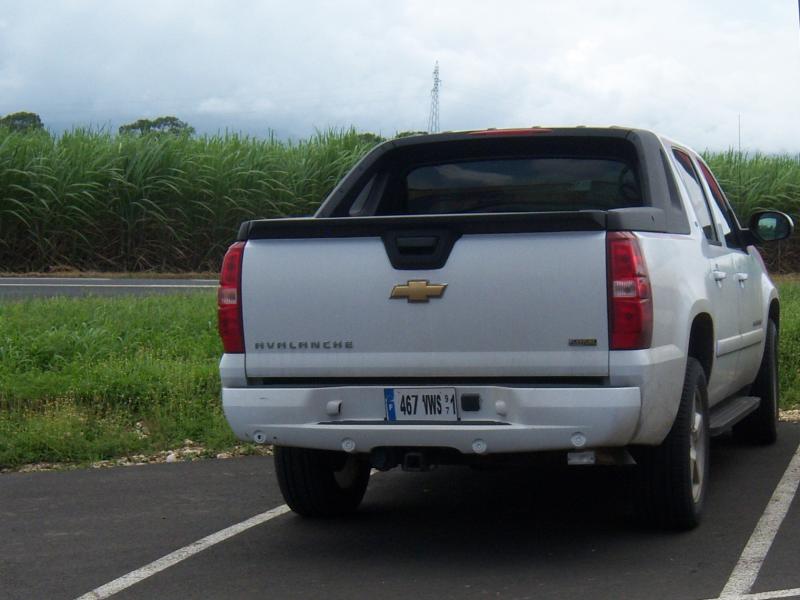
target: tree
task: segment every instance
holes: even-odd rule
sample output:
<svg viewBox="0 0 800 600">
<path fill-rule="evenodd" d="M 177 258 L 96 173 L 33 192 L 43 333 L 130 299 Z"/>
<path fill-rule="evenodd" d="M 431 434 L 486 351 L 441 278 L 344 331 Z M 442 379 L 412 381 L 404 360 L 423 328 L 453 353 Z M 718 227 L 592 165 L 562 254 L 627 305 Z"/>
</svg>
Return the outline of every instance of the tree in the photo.
<svg viewBox="0 0 800 600">
<path fill-rule="evenodd" d="M 154 119 L 140 119 L 132 123 L 122 125 L 119 129 L 119 134 L 138 134 L 143 135 L 149 133 L 164 133 L 176 135 L 191 135 L 195 133 L 195 129 L 185 122 L 173 116 L 164 116 Z"/>
<path fill-rule="evenodd" d="M 0 119 L 0 125 L 15 131 L 40 130 L 44 128 L 42 121 L 39 115 L 35 113 L 22 111 L 6 115 Z"/>
<path fill-rule="evenodd" d="M 372 132 L 362 132 L 357 135 L 360 142 L 371 144 L 377 144 L 386 140 L 382 137 Z"/>
<path fill-rule="evenodd" d="M 428 132 L 424 131 L 404 131 L 402 132 L 398 132 L 395 136 L 395 138 L 401 138 L 420 135 L 427 135 Z"/>
</svg>

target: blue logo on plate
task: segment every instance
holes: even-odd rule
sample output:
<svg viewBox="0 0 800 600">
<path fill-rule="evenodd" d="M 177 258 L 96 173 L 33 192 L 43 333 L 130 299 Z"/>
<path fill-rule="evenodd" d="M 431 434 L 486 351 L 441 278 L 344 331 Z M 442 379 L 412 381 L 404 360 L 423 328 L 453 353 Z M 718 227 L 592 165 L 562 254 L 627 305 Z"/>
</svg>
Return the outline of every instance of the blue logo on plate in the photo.
<svg viewBox="0 0 800 600">
<path fill-rule="evenodd" d="M 395 421 L 396 419 L 395 407 L 394 396 L 394 389 L 388 388 L 384 388 L 384 394 L 388 417 L 389 421 Z"/>
</svg>

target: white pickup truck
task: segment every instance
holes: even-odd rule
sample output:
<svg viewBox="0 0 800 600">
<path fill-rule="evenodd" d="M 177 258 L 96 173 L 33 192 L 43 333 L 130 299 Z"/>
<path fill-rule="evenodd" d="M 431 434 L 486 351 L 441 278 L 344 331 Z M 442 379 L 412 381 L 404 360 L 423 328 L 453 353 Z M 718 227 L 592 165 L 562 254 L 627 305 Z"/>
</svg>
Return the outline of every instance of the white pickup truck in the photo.
<svg viewBox="0 0 800 600">
<path fill-rule="evenodd" d="M 224 412 L 238 438 L 273 445 L 279 486 L 289 507 L 305 516 L 331 516 L 355 510 L 365 493 L 371 468 L 419 470 L 438 464 L 479 464 L 559 454 L 567 464 L 636 464 L 640 508 L 653 522 L 677 529 L 698 524 L 708 480 L 709 437 L 732 429 L 742 439 L 763 443 L 775 441 L 778 397 L 777 346 L 780 318 L 778 294 L 754 245 L 787 237 L 794 228 L 790 218 L 776 211 L 757 212 L 743 229 L 711 172 L 698 153 L 644 129 L 578 128 L 487 130 L 412 137 L 382 143 L 362 159 L 331 193 L 313 218 L 246 221 L 224 259 L 219 290 L 219 325 L 225 351 L 220 366 Z"/>
</svg>

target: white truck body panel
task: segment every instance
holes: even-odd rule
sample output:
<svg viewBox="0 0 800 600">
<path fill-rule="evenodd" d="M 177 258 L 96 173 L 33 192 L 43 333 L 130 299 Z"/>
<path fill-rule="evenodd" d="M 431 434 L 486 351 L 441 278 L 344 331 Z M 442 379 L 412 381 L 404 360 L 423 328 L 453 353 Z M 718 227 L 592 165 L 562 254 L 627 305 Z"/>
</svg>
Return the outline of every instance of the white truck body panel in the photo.
<svg viewBox="0 0 800 600">
<path fill-rule="evenodd" d="M 297 377 L 413 377 L 606 376 L 608 372 L 608 324 L 606 300 L 605 231 L 482 235 L 465 235 L 456 243 L 445 266 L 437 270 L 395 270 L 389 262 L 380 238 L 277 240 L 254 240 L 246 246 L 242 277 L 246 284 L 243 305 L 247 376 L 252 378 Z M 389 298 L 392 287 L 412 279 L 448 284 L 443 297 L 424 304 Z M 309 348 L 311 341 L 349 342 L 351 347 Z M 569 346 L 569 339 L 595 339 L 595 346 Z"/>
</svg>

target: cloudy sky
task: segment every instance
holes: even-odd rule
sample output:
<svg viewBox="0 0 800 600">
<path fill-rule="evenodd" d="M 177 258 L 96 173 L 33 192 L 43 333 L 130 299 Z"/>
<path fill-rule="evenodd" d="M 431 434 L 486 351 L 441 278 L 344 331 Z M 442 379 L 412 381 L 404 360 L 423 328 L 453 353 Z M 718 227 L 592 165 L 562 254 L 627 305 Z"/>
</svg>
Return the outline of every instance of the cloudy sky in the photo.
<svg viewBox="0 0 800 600">
<path fill-rule="evenodd" d="M 673 0 L 665 3 L 648 0 L 425 0 L 249 1 L 177 0 L 116 2 L 110 0 L 38 1 L 0 0 L 0 114 L 22 110 L 36 111 L 51 129 L 90 124 L 114 127 L 137 118 L 173 114 L 207 133 L 231 128 L 262 136 L 271 129 L 285 136 L 303 136 L 318 128 L 351 126 L 384 134 L 426 128 L 433 66 L 438 59 L 441 70 L 440 116 L 442 129 L 567 124 L 618 124 L 652 128 L 700 149 L 736 146 L 740 115 L 743 147 L 768 151 L 800 151 L 800 29 L 797 0 Z"/>
</svg>

